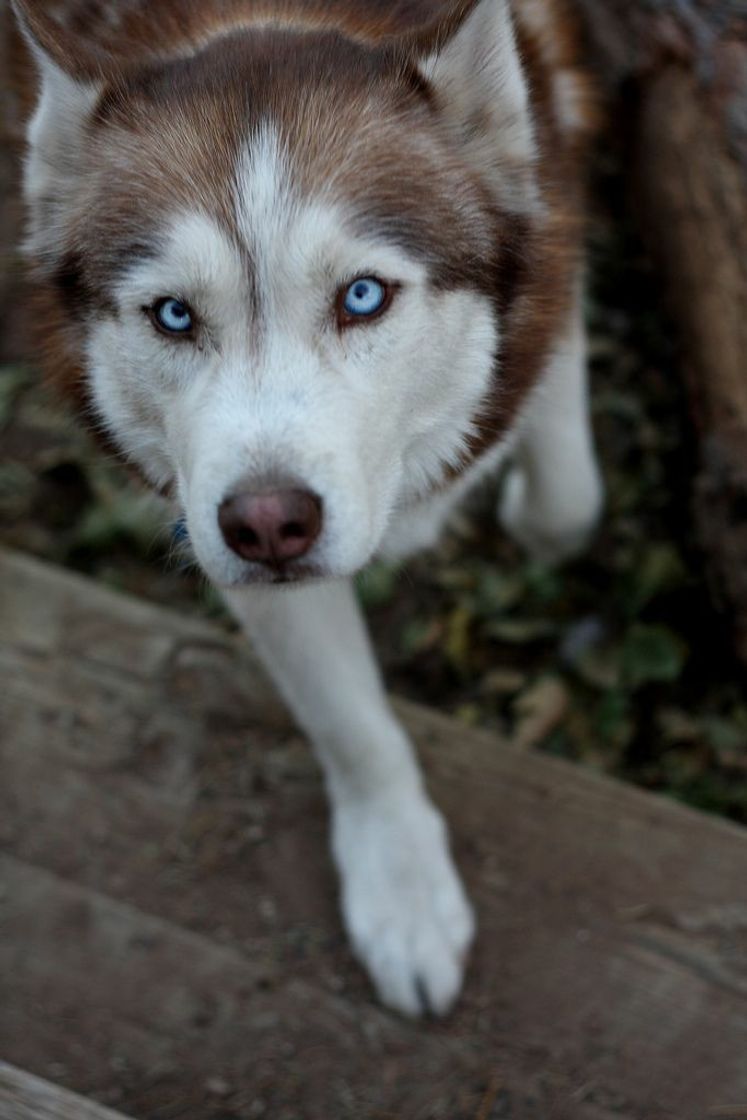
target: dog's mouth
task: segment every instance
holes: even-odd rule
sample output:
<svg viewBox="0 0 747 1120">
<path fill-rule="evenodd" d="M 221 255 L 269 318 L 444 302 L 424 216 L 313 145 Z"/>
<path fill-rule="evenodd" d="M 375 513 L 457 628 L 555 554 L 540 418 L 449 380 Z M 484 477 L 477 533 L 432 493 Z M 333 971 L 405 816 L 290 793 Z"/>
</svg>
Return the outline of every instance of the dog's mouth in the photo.
<svg viewBox="0 0 747 1120">
<path fill-rule="evenodd" d="M 327 572 L 318 565 L 308 563 L 302 564 L 294 563 L 271 566 L 252 565 L 230 586 L 234 587 L 261 586 L 284 586 L 297 585 L 318 582 L 332 577 L 332 573 Z"/>
</svg>

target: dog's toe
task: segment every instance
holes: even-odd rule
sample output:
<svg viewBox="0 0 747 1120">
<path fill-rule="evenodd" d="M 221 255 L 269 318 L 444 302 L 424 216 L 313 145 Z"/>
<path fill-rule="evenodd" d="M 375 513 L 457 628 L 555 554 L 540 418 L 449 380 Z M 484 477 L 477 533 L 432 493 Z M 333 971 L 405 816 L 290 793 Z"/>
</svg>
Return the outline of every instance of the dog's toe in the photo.
<svg viewBox="0 0 747 1120">
<path fill-rule="evenodd" d="M 390 1008 L 409 1017 L 439 1017 L 448 1013 L 457 999 L 462 985 L 466 945 L 460 947 L 429 917 L 419 915 L 420 928 L 416 929 L 411 915 L 407 922 L 389 930 L 389 936 L 380 937 L 377 942 L 358 943 L 356 947 L 361 960 L 368 969 L 381 1001 Z"/>
<path fill-rule="evenodd" d="M 356 954 L 367 969 L 383 1004 L 409 1017 L 445 1015 L 452 1007 L 461 989 L 467 953 L 474 931 L 473 915 L 450 857 L 442 819 L 422 797 L 397 805 L 373 805 L 352 815 L 341 814 L 335 824 L 335 850 L 343 881 L 343 910 Z"/>
</svg>

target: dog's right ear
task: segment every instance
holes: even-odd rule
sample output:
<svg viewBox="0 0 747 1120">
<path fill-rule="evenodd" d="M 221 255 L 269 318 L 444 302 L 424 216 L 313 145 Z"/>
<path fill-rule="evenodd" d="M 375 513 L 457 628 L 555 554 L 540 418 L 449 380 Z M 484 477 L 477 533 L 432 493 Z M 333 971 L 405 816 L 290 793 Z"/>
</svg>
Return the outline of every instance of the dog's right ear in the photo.
<svg viewBox="0 0 747 1120">
<path fill-rule="evenodd" d="M 24 188 L 30 211 L 28 247 L 35 255 L 48 256 L 54 252 L 59 239 L 56 235 L 60 215 L 68 202 L 79 190 L 84 172 L 85 127 L 105 81 L 108 60 L 106 55 L 99 56 L 92 45 L 63 24 L 56 21 L 50 13 L 51 6 L 43 0 L 12 0 L 14 11 L 38 72 L 39 90 L 36 109 L 28 125 L 29 148 L 25 168 Z"/>
<path fill-rule="evenodd" d="M 110 67 L 111 61 L 108 52 L 98 47 L 76 22 L 75 4 L 71 3 L 54 6 L 43 0 L 11 0 L 11 5 L 32 55 L 43 74 L 46 69 L 52 67 L 71 78 L 81 81 L 91 81 L 105 74 Z"/>
</svg>

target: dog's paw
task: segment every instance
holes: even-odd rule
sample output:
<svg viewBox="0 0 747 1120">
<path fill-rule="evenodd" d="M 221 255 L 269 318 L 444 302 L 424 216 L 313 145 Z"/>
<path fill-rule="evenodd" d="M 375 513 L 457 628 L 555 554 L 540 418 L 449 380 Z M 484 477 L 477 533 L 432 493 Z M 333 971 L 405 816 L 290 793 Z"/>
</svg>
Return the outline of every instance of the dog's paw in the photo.
<svg viewBox="0 0 747 1120">
<path fill-rule="evenodd" d="M 498 511 L 499 522 L 512 538 L 535 560 L 548 565 L 558 565 L 582 553 L 589 543 L 597 526 L 603 506 L 603 487 L 597 472 L 590 473 L 582 485 L 570 490 L 555 501 L 533 502 L 528 491 L 526 473 L 519 467 L 514 467 L 507 473 Z"/>
<path fill-rule="evenodd" d="M 400 1013 L 413 1017 L 425 1014 L 442 1015 L 450 1010 L 461 988 L 467 953 L 474 931 L 474 918 L 449 852 L 446 829 L 440 815 L 422 794 L 390 799 L 379 798 L 336 809 L 333 825 L 333 849 L 342 880 L 342 910 L 355 953 L 370 974 L 381 1002 Z"/>
</svg>

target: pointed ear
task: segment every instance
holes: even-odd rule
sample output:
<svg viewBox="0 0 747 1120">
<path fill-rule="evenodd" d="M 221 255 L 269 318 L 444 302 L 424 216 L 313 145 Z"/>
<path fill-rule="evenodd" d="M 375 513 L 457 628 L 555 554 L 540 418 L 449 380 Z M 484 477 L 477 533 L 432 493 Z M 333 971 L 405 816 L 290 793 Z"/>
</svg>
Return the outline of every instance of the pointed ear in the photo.
<svg viewBox="0 0 747 1120">
<path fill-rule="evenodd" d="M 420 44 L 420 69 L 434 90 L 443 113 L 470 161 L 495 189 L 503 202 L 525 211 L 537 203 L 534 169 L 536 154 L 535 138 L 528 88 L 518 50 L 508 0 L 461 0 L 449 20 L 428 32 Z"/>
<path fill-rule="evenodd" d="M 59 70 L 71 77 L 81 80 L 91 80 L 106 74 L 111 65 L 111 54 L 97 43 L 88 26 L 81 26 L 80 14 L 74 4 L 58 7 L 43 0 L 11 0 L 11 4 L 27 44 L 38 65 L 55 64 Z"/>
<path fill-rule="evenodd" d="M 56 23 L 44 9 L 51 6 L 29 0 L 13 0 L 13 7 L 39 76 L 39 90 L 36 109 L 28 124 L 27 135 L 29 147 L 25 166 L 24 189 L 30 212 L 29 235 L 26 247 L 33 253 L 46 256 L 53 253 L 60 240 L 59 233 L 60 220 L 65 204 L 79 191 L 84 175 L 85 126 L 102 88 L 101 69 L 92 55 L 77 47 L 74 38 L 68 29 Z"/>
</svg>

